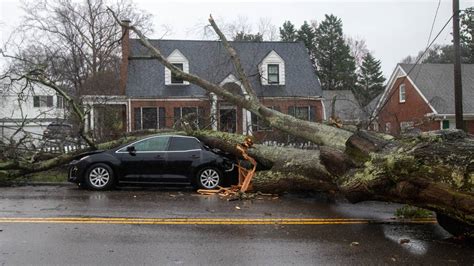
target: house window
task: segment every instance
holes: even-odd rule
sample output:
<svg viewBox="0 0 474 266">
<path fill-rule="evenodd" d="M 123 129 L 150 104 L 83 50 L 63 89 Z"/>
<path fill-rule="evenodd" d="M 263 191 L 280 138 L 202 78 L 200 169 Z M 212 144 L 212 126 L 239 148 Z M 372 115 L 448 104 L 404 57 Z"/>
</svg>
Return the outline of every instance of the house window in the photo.
<svg viewBox="0 0 474 266">
<path fill-rule="evenodd" d="M 272 131 L 272 129 L 265 121 L 254 114 L 252 112 L 251 116 L 252 126 L 252 130 L 255 131 Z M 269 108 L 278 111 L 280 111 L 280 108 L 277 106 L 270 106 L 272 107 L 267 107 Z"/>
<path fill-rule="evenodd" d="M 142 129 L 154 129 L 158 128 L 158 115 L 157 108 L 142 108 Z"/>
<path fill-rule="evenodd" d="M 277 64 L 268 64 L 268 83 L 271 84 L 279 84 L 279 65 Z"/>
<path fill-rule="evenodd" d="M 33 96 L 33 107 L 52 107 L 53 105 L 53 96 Z"/>
<path fill-rule="evenodd" d="M 405 84 L 401 84 L 399 88 L 399 101 L 400 103 L 404 103 L 406 99 L 406 97 Z"/>
<path fill-rule="evenodd" d="M 57 102 L 56 107 L 60 109 L 66 108 L 65 107 L 65 101 L 64 97 L 63 97 L 59 95 L 57 95 Z"/>
<path fill-rule="evenodd" d="M 174 122 L 175 124 L 181 120 L 183 118 L 194 118 L 194 122 L 197 127 L 201 129 L 205 127 L 205 123 L 203 119 L 204 118 L 203 113 L 203 108 L 199 107 L 175 107 L 174 110 Z"/>
<path fill-rule="evenodd" d="M 450 127 L 450 121 L 448 120 L 443 120 L 442 123 L 442 129 L 449 129 Z"/>
<path fill-rule="evenodd" d="M 292 116 L 302 120 L 311 121 L 315 122 L 316 120 L 316 115 L 314 106 L 305 106 L 301 107 L 289 106 L 288 110 L 288 114 Z"/>
<path fill-rule="evenodd" d="M 385 125 L 385 131 L 386 133 L 390 133 L 391 129 L 391 123 L 389 122 L 388 121 Z"/>
<path fill-rule="evenodd" d="M 414 128 L 414 122 L 412 121 L 405 121 L 400 123 L 400 128 L 402 132 L 406 132 Z"/>
<path fill-rule="evenodd" d="M 181 77 L 177 77 L 172 71 L 171 74 L 171 83 L 174 84 L 183 84 L 184 82 L 184 81 Z M 173 63 L 173 65 L 181 70 L 183 70 L 183 63 Z"/>
<path fill-rule="evenodd" d="M 159 129 L 166 127 L 165 121 L 166 123 L 165 108 L 163 107 L 140 107 L 138 108 L 134 108 L 134 126 L 135 130 L 152 129 Z"/>
</svg>

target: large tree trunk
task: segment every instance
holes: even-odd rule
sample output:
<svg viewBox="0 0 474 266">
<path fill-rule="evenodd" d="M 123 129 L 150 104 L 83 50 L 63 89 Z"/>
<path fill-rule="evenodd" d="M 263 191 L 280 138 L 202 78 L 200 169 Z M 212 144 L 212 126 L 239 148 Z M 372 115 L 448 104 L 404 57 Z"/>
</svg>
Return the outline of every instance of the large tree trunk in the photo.
<svg viewBox="0 0 474 266">
<path fill-rule="evenodd" d="M 298 190 L 319 191 L 333 192 L 337 191 L 354 203 L 367 200 L 376 200 L 409 204 L 434 211 L 453 220 L 443 226 L 459 221 L 464 227 L 464 233 L 472 236 L 474 225 L 474 139 L 459 131 L 444 131 L 424 133 L 418 136 L 389 141 L 374 133 L 360 131 L 348 139 L 345 152 L 324 147 L 319 150 L 304 150 L 256 145 L 249 152 L 259 163 L 263 172 L 258 172 L 255 179 L 257 189 L 282 191 L 287 186 L 287 190 Z M 239 156 L 234 146 L 243 140 L 243 136 L 199 131 L 190 133 L 209 145 Z"/>
</svg>

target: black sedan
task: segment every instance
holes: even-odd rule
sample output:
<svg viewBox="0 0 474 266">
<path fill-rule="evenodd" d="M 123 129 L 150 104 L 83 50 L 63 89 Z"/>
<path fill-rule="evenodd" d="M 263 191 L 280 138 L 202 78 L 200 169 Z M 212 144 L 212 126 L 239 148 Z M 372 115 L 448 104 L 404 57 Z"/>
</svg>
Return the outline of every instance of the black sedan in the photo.
<svg viewBox="0 0 474 266">
<path fill-rule="evenodd" d="M 68 181 L 76 183 L 81 187 L 86 187 L 96 190 L 104 190 L 112 188 L 117 183 L 190 183 L 198 188 L 207 189 L 213 189 L 221 185 L 226 177 L 230 177 L 234 167 L 233 160 L 215 150 L 211 150 L 194 137 L 175 135 L 159 135 L 146 138 L 114 149 L 103 151 L 96 151 L 82 154 L 70 163 Z"/>
</svg>

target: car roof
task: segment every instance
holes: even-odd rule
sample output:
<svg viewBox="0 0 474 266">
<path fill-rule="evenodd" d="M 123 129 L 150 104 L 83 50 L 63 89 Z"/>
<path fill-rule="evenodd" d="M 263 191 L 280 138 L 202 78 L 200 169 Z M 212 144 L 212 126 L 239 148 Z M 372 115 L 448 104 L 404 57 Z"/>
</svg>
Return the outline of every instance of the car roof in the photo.
<svg viewBox="0 0 474 266">
<path fill-rule="evenodd" d="M 181 135 L 167 134 L 160 134 L 156 135 L 152 135 L 144 137 L 145 138 L 135 140 L 124 144 L 110 150 L 118 150 L 122 148 L 126 147 L 130 145 L 147 139 L 158 137 L 168 137 L 187 138 L 191 138 L 196 139 L 199 143 L 200 141 L 196 137 L 192 136 Z"/>
</svg>

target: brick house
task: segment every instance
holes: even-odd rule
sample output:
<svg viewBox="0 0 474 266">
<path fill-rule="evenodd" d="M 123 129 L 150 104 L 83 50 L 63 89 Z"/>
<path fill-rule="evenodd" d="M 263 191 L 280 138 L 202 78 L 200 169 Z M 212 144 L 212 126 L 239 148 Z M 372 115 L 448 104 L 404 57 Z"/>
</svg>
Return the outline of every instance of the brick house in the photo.
<svg viewBox="0 0 474 266">
<path fill-rule="evenodd" d="M 385 90 L 377 104 L 373 114 L 375 116 L 374 123 L 371 125 L 374 130 L 391 134 L 398 135 L 406 131 L 415 130 L 426 131 L 453 128 L 455 128 L 453 64 L 419 64 L 414 66 L 413 64 L 398 64 L 390 78 Z M 464 120 L 466 124 L 466 128 L 469 133 L 474 133 L 474 65 L 470 64 L 462 64 L 462 71 L 463 97 Z"/>
<path fill-rule="evenodd" d="M 130 39 L 126 30 L 122 43 L 122 60 L 119 86 L 121 92 L 112 99 L 115 105 L 122 105 L 126 111 L 126 131 L 132 131 L 146 129 L 172 128 L 178 120 L 192 113 L 196 116 L 195 122 L 199 128 L 218 130 L 246 134 L 252 134 L 259 138 L 267 137 L 273 132 L 247 110 L 235 106 L 195 85 L 178 78 L 156 60 L 151 58 L 146 48 L 141 45 L 137 39 Z M 321 86 L 316 76 L 306 49 L 303 43 L 293 42 L 230 42 L 239 55 L 243 66 L 255 91 L 263 104 L 285 113 L 311 121 L 322 121 L 324 114 Z M 159 48 L 169 61 L 186 72 L 192 73 L 213 82 L 236 94 L 245 95 L 228 53 L 219 41 L 163 40 L 151 40 L 152 44 Z M 89 103 L 95 105 L 97 96 L 89 96 Z M 93 129 L 94 125 L 89 124 L 89 128 Z"/>
</svg>

